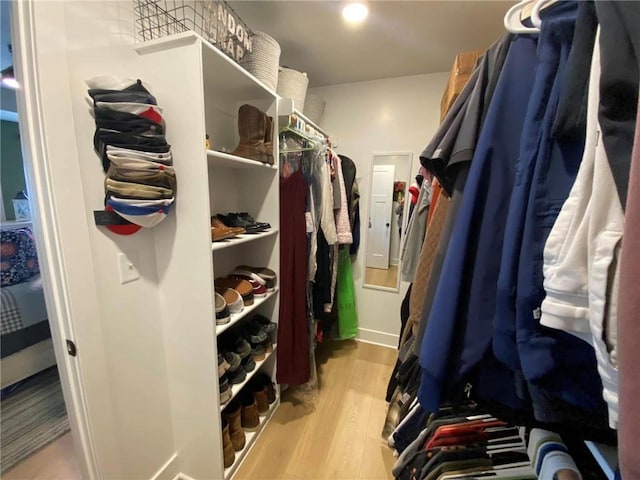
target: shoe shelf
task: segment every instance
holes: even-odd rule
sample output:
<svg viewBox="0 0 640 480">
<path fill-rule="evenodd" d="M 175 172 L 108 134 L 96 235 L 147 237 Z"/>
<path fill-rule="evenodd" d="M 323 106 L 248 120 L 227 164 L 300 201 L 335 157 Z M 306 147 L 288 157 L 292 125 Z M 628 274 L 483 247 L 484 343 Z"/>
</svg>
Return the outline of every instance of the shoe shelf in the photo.
<svg viewBox="0 0 640 480">
<path fill-rule="evenodd" d="M 253 234 L 242 234 L 230 239 L 212 242 L 212 251 L 222 250 L 223 249 L 250 242 L 259 240 L 273 235 L 277 233 L 279 229 L 272 228 L 264 232 Z"/>
<path fill-rule="evenodd" d="M 228 323 L 221 325 L 216 325 L 216 335 L 218 336 L 236 324 L 256 309 L 265 302 L 272 297 L 278 293 L 278 287 L 272 292 L 268 292 L 265 297 L 255 298 L 253 304 L 244 308 L 242 312 L 231 314 L 231 319 Z"/>
<path fill-rule="evenodd" d="M 251 372 L 247 373 L 245 380 L 241 384 L 231 385 L 232 395 L 230 401 L 219 407 L 222 412 L 228 405 L 232 401 L 251 379 L 260 369 L 265 362 L 275 353 L 278 344 L 274 344 L 273 348 L 273 352 L 266 353 L 265 358 L 261 361 L 256 360 L 256 367 Z"/>
<path fill-rule="evenodd" d="M 240 451 L 235 453 L 235 462 L 229 467 L 224 469 L 224 479 L 229 480 L 235 473 L 241 465 L 244 460 L 262 431 L 271 419 L 280 402 L 279 396 L 270 407 L 269 411 L 266 416 L 260 418 L 260 423 L 257 430 L 254 432 L 249 432 L 245 431 L 245 447 Z"/>
<path fill-rule="evenodd" d="M 267 164 L 249 159 L 213 150 L 206 150 L 207 156 L 210 166 L 219 166 L 228 168 L 247 169 L 253 169 L 257 171 L 268 171 L 273 172 L 277 171 L 277 167 L 274 165 Z"/>
</svg>

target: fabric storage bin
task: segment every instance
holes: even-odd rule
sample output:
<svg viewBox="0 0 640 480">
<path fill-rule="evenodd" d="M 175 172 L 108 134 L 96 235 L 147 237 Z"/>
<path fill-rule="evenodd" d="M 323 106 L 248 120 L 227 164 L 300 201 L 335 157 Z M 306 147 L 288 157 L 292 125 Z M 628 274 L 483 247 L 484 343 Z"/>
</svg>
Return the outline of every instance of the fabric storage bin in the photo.
<svg viewBox="0 0 640 480">
<path fill-rule="evenodd" d="M 304 111 L 304 115 L 319 126 L 321 122 L 323 115 L 326 103 L 324 99 L 316 95 L 308 93 L 305 100 Z"/>
<path fill-rule="evenodd" d="M 309 80 L 306 74 L 286 67 L 280 67 L 278 79 L 277 92 L 281 97 L 293 99 L 295 108 L 300 112 L 304 112 L 305 99 Z"/>
<path fill-rule="evenodd" d="M 276 90 L 278 83 L 278 69 L 281 50 L 279 43 L 269 35 L 263 32 L 255 31 L 252 37 L 252 52 L 248 53 L 240 60 L 239 64 L 259 80 L 272 90 Z"/>
</svg>

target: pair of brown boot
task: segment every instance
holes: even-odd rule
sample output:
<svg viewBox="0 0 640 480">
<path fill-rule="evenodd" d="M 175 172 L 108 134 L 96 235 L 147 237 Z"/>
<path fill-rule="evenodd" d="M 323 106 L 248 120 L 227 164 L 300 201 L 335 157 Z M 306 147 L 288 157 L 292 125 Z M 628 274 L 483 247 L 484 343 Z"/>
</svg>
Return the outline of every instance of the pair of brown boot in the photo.
<svg viewBox="0 0 640 480">
<path fill-rule="evenodd" d="M 239 108 L 238 117 L 238 128 L 240 139 L 239 144 L 232 154 L 238 156 L 258 161 L 263 163 L 270 164 L 274 164 L 273 151 L 273 118 L 267 115 L 256 107 L 248 104 L 244 104 Z"/>
<path fill-rule="evenodd" d="M 224 467 L 227 468 L 231 466 L 235 460 L 235 452 L 239 452 L 245 447 L 246 441 L 245 431 L 252 432 L 256 431 L 259 427 L 260 423 L 260 416 L 266 416 L 269 411 L 270 399 L 270 392 L 265 384 L 253 382 L 250 387 L 250 391 L 241 394 L 239 400 L 235 400 L 229 403 L 222 416 L 223 436 L 223 451 Z"/>
</svg>

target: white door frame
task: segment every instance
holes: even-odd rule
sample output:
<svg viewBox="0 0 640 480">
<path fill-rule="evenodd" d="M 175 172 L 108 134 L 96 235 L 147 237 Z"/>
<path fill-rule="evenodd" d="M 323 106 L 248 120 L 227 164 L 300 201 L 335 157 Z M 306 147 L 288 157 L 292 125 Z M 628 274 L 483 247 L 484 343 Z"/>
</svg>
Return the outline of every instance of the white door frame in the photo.
<svg viewBox="0 0 640 480">
<path fill-rule="evenodd" d="M 54 172 L 54 160 L 59 153 L 60 141 L 51 130 L 51 109 L 47 110 L 44 105 L 45 87 L 39 83 L 41 60 L 38 54 L 39 44 L 35 20 L 44 14 L 37 9 L 46 4 L 35 0 L 13 1 L 11 17 L 14 67 L 21 86 L 16 92 L 20 121 L 20 129 L 24 158 L 26 183 L 30 192 L 30 205 L 53 344 L 68 416 L 75 447 L 76 459 L 82 478 L 101 479 L 101 465 L 117 459 L 117 446 L 102 422 L 96 422 L 96 403 L 85 394 L 87 384 L 97 380 L 95 376 L 107 371 L 105 357 L 98 347 L 103 344 L 101 334 L 94 335 L 93 341 L 78 347 L 78 357 L 70 356 L 66 351 L 66 339 L 76 342 L 77 329 L 84 317 L 98 311 L 91 287 L 95 288 L 94 268 L 90 258 L 70 259 L 69 250 L 77 245 L 69 245 L 69 232 L 62 232 L 69 224 L 69 217 L 61 213 L 61 209 L 68 208 L 69 198 L 62 199 L 62 191 L 54 192 L 54 184 L 60 186 L 60 172 Z M 75 222 L 79 231 L 87 227 L 86 215 L 79 215 Z M 77 288 L 79 273 L 84 275 L 86 290 L 79 293 Z M 68 79 L 68 66 L 64 64 L 60 66 L 61 83 Z M 113 414 L 110 408 L 104 408 L 104 423 L 108 423 Z M 69 190 L 75 194 L 83 188 L 70 180 Z M 60 90 L 61 101 L 71 103 L 68 92 Z M 84 272 L 78 272 L 77 261 L 85 260 Z M 77 155 L 75 145 L 68 145 L 70 155 Z M 102 393 L 110 398 L 107 384 Z M 84 236 L 78 236 L 77 242 L 84 242 Z M 75 267 L 70 270 L 71 260 L 75 261 Z M 104 398 L 105 404 L 109 405 L 109 398 Z M 81 212 L 84 208 L 84 204 L 78 206 Z M 65 29 L 63 21 L 59 29 Z M 63 245 L 63 236 L 68 244 Z"/>
</svg>

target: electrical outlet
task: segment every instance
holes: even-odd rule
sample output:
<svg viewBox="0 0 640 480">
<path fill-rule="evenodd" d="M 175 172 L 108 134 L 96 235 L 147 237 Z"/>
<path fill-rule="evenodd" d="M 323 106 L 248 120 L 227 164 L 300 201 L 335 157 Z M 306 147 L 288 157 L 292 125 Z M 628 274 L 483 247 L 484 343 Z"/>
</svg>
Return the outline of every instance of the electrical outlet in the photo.
<svg viewBox="0 0 640 480">
<path fill-rule="evenodd" d="M 138 271 L 129 257 L 123 253 L 118 253 L 117 258 L 119 271 L 120 281 L 121 284 L 125 284 L 139 279 L 140 276 Z"/>
</svg>

